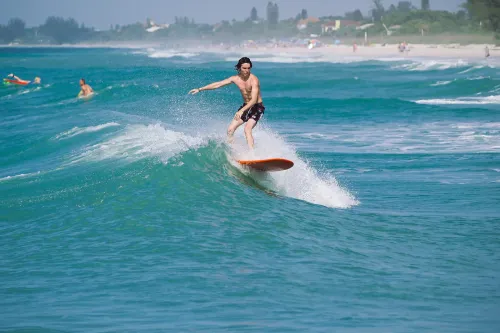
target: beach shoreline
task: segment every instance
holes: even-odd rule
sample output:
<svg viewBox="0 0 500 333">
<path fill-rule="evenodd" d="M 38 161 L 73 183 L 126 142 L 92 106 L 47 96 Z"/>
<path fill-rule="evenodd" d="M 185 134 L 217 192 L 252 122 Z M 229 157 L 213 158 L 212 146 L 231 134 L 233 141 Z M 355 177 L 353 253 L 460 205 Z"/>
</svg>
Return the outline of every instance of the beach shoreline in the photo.
<svg viewBox="0 0 500 333">
<path fill-rule="evenodd" d="M 500 57 L 500 47 L 493 44 L 416 44 L 408 43 L 405 50 L 401 52 L 398 48 L 400 44 L 356 44 L 356 51 L 352 44 L 328 44 L 322 43 L 309 49 L 306 45 L 278 43 L 273 44 L 269 43 L 265 44 L 249 43 L 245 41 L 240 44 L 228 43 L 207 43 L 207 41 L 189 41 L 185 43 L 175 43 L 167 44 L 159 42 L 88 43 L 53 45 L 0 45 L 0 48 L 114 48 L 181 51 L 188 52 L 225 54 L 230 53 L 237 53 L 260 56 L 267 55 L 308 58 L 321 57 L 342 57 L 375 59 L 382 58 L 393 58 L 410 59 L 415 57 L 434 58 L 453 58 L 484 59 L 487 47 L 491 58 Z"/>
<path fill-rule="evenodd" d="M 485 45 L 439 45 L 417 44 L 408 44 L 406 50 L 402 52 L 399 51 L 398 44 L 388 44 L 384 45 L 376 44 L 366 46 L 358 45 L 355 52 L 352 45 L 326 45 L 309 49 L 306 47 L 299 47 L 295 46 L 287 47 L 223 47 L 183 48 L 189 52 L 200 52 L 227 53 L 231 52 L 244 53 L 248 55 L 264 55 L 269 54 L 288 57 L 349 57 L 372 58 L 393 58 L 410 59 L 414 57 L 443 58 L 457 58 L 478 59 L 485 58 Z M 492 58 L 500 55 L 500 48 L 496 48 L 492 45 L 487 45 Z"/>
</svg>

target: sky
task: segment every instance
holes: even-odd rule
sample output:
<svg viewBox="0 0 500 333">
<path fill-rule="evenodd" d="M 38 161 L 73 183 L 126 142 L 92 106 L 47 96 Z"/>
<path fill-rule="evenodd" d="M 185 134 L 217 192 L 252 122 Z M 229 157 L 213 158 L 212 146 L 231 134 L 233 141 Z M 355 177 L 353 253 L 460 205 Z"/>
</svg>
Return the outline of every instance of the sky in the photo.
<svg viewBox="0 0 500 333">
<path fill-rule="evenodd" d="M 240 21 L 250 16 L 251 8 L 256 7 L 259 17 L 265 17 L 268 0 L 246 0 L 242 1 L 232 0 L 80 0 L 0 0 L 0 24 L 6 24 L 10 18 L 18 17 L 26 22 L 27 27 L 37 26 L 44 23 L 48 16 L 60 16 L 66 18 L 71 17 L 87 26 L 99 29 L 108 29 L 112 23 L 122 25 L 138 22 L 145 22 L 147 17 L 158 23 L 174 23 L 176 16 L 192 18 L 197 23 L 207 23 L 212 24 L 222 21 L 235 19 Z M 296 16 L 303 8 L 307 10 L 309 16 L 319 17 L 333 15 L 342 15 L 346 12 L 360 9 L 365 16 L 373 5 L 373 0 L 276 0 L 272 2 L 278 3 L 280 20 Z M 456 12 L 465 0 L 430 0 L 430 7 L 434 10 L 446 10 Z M 397 4 L 399 0 L 382 0 L 383 5 L 387 8 L 392 4 Z M 420 8 L 421 0 L 410 0 L 415 7 Z"/>
</svg>

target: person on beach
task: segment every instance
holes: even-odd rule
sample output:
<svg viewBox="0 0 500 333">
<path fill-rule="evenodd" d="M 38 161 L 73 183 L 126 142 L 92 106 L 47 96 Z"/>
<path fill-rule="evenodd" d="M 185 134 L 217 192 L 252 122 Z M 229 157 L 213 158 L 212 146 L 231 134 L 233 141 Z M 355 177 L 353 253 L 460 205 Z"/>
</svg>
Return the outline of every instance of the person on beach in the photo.
<svg viewBox="0 0 500 333">
<path fill-rule="evenodd" d="M 78 97 L 85 97 L 90 95 L 93 93 L 93 89 L 87 84 L 86 85 L 85 79 L 81 78 L 79 82 L 81 89 L 78 95 Z"/>
<path fill-rule="evenodd" d="M 400 43 L 398 47 L 400 53 L 403 53 L 405 51 L 405 47 L 404 43 Z"/>
<path fill-rule="evenodd" d="M 260 83 L 257 77 L 251 73 L 252 63 L 248 57 L 242 57 L 235 66 L 238 74 L 221 81 L 215 82 L 208 85 L 190 90 L 189 93 L 193 95 L 205 90 L 214 90 L 233 83 L 239 88 L 241 95 L 243 99 L 243 103 L 235 114 L 227 130 L 227 136 L 229 144 L 233 142 L 233 135 L 237 128 L 245 123 L 244 131 L 247 143 L 251 151 L 254 147 L 254 141 L 252 131 L 264 113 L 265 109 L 262 98 L 260 88 Z"/>
</svg>

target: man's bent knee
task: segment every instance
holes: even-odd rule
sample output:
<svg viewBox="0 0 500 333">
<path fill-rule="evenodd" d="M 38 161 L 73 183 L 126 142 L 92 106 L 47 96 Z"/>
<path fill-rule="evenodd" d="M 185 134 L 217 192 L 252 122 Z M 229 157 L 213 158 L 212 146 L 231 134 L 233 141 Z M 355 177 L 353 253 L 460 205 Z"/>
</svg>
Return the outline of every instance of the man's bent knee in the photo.
<svg viewBox="0 0 500 333">
<path fill-rule="evenodd" d="M 249 133 L 251 133 L 256 124 L 257 123 L 253 123 L 247 122 L 247 124 L 245 126 L 244 131 Z"/>
</svg>

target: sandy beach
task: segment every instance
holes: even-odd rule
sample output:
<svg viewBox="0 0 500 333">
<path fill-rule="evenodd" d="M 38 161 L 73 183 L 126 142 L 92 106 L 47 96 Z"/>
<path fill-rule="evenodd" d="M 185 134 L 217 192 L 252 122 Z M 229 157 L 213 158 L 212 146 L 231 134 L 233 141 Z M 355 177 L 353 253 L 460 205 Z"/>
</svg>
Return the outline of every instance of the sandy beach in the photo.
<svg viewBox="0 0 500 333">
<path fill-rule="evenodd" d="M 434 44 L 408 44 L 407 48 L 404 52 L 400 52 L 397 44 L 374 44 L 366 46 L 362 45 L 358 45 L 355 52 L 352 45 L 327 45 L 329 44 L 310 49 L 306 47 L 288 46 L 279 46 L 275 47 L 265 46 L 216 46 L 209 47 L 205 46 L 185 48 L 188 52 L 238 53 L 243 53 L 249 56 L 263 56 L 267 55 L 280 56 L 287 58 L 308 58 L 312 61 L 318 61 L 322 59 L 327 61 L 342 58 L 376 59 L 393 58 L 409 59 L 414 58 L 445 58 L 468 59 L 480 60 L 485 58 L 485 47 L 488 47 L 490 55 L 489 59 L 493 59 L 500 56 L 500 47 L 495 47 L 495 45 L 487 45 L 473 44 L 469 45 L 449 44 L 436 45 Z"/>
</svg>

